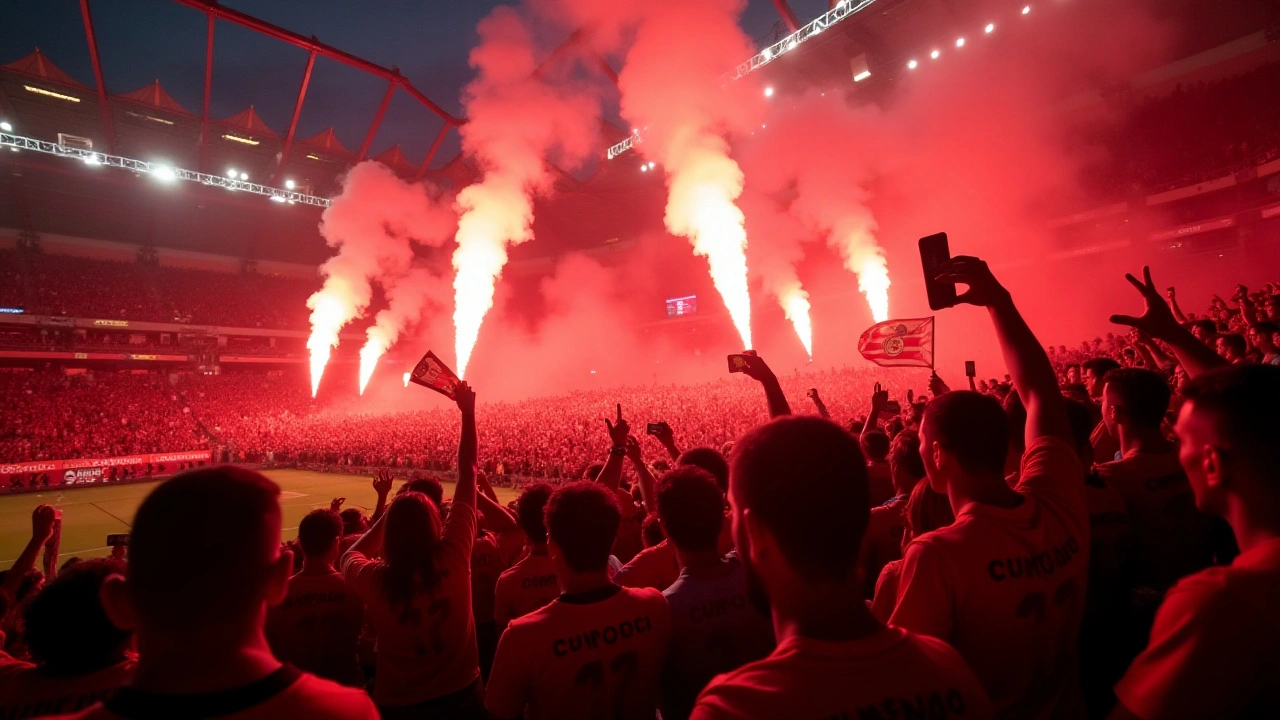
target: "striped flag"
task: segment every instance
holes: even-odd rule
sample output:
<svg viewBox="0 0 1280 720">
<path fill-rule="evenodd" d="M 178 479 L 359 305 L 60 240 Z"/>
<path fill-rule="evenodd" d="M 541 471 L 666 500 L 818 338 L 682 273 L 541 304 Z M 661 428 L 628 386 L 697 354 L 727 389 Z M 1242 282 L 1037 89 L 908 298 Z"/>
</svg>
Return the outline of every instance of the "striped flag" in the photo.
<svg viewBox="0 0 1280 720">
<path fill-rule="evenodd" d="M 923 318 L 891 320 L 879 323 L 869 328 L 861 335 L 858 346 L 863 357 L 881 366 L 896 367 L 933 367 L 934 355 L 934 318 Z"/>
</svg>

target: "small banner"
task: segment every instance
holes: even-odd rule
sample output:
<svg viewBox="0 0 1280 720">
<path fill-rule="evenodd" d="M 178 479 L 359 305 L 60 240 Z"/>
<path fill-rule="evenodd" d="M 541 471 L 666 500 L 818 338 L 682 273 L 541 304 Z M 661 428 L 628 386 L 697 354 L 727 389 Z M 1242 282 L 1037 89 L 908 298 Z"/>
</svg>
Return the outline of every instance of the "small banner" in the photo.
<svg viewBox="0 0 1280 720">
<path fill-rule="evenodd" d="M 421 359 L 412 372 L 409 381 L 436 391 L 451 399 L 456 399 L 455 389 L 461 381 L 433 352 L 428 351 Z"/>
<path fill-rule="evenodd" d="M 933 337 L 934 318 L 924 318 L 891 320 L 879 323 L 867 329 L 860 337 L 858 347 L 863 357 L 881 366 L 894 367 L 933 367 L 934 357 Z"/>
</svg>

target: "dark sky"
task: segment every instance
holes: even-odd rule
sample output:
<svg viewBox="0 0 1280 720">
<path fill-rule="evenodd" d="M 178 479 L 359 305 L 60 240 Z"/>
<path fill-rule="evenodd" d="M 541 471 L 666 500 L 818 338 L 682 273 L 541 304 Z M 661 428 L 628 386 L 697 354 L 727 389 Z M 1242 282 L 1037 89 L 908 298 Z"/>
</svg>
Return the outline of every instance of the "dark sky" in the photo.
<svg viewBox="0 0 1280 720">
<path fill-rule="evenodd" d="M 500 2 L 488 0 L 225 0 L 223 4 L 384 66 L 396 66 L 422 92 L 451 113 L 460 115 L 459 90 L 472 75 L 466 56 L 476 40 L 475 24 Z M 127 93 L 157 79 L 188 111 L 198 114 L 201 110 L 206 26 L 203 13 L 167 0 L 95 0 L 90 3 L 108 92 Z M 286 131 L 307 56 L 305 51 L 225 22 L 216 23 L 211 117 L 229 117 L 252 103 L 269 126 L 281 135 Z M 12 62 L 38 46 L 52 62 L 89 87 L 95 86 L 78 0 L 3 0 L 4 23 L 0 23 L 0 63 Z M 318 58 L 296 133 L 304 138 L 332 125 L 347 149 L 358 150 L 385 90 L 386 82 L 328 59 Z M 402 91 L 397 91 L 370 152 L 376 154 L 399 142 L 410 160 L 418 163 L 441 125 L 436 117 Z M 749 37 L 769 34 L 779 18 L 771 0 L 750 0 L 741 22 Z M 790 0 L 790 5 L 802 23 L 827 10 L 827 0 Z M 451 133 L 435 164 L 457 153 L 457 134 Z"/>
</svg>

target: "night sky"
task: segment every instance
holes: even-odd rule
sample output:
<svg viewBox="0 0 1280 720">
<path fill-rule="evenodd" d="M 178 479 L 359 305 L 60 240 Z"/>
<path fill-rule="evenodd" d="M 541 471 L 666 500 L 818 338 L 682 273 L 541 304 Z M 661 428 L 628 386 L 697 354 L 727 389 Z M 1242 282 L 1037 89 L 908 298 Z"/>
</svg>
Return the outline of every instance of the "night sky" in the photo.
<svg viewBox="0 0 1280 720">
<path fill-rule="evenodd" d="M 461 116 L 460 90 L 472 75 L 466 56 L 476 41 L 475 24 L 500 2 L 493 0 L 226 0 L 222 4 L 389 68 L 395 66 L 420 90 L 447 111 Z M 128 93 L 157 79 L 176 100 L 195 115 L 201 111 L 206 27 L 204 13 L 166 0 L 94 0 L 90 3 L 108 93 Z M 252 104 L 274 132 L 285 134 L 307 58 L 305 51 L 220 20 L 216 25 L 211 116 L 218 119 L 235 114 Z M 0 64 L 11 62 L 39 47 L 52 62 L 90 88 L 95 85 L 78 0 L 3 0 L 5 22 L 0 23 Z M 333 125 L 341 142 L 353 152 L 358 150 L 387 85 L 384 81 L 326 58 L 318 57 L 296 134 L 302 139 Z M 397 91 L 371 148 L 373 156 L 399 142 L 411 162 L 419 162 L 440 126 L 440 120 L 401 90 Z M 759 38 L 771 33 L 779 18 L 771 0 L 750 0 L 741 22 L 749 37 Z M 802 24 L 827 10 L 827 0 L 790 0 L 790 5 Z M 457 133 L 451 133 L 434 164 L 449 160 L 457 151 Z M 554 46 L 561 38 L 548 38 L 547 46 Z"/>
</svg>

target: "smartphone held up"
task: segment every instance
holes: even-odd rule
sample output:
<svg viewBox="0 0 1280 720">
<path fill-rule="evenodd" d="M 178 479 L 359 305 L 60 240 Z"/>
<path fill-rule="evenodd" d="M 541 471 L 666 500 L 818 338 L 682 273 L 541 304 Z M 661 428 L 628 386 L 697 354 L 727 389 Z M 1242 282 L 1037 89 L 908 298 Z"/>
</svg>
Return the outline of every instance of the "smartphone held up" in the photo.
<svg viewBox="0 0 1280 720">
<path fill-rule="evenodd" d="M 950 259 L 949 245 L 947 235 L 943 232 L 919 239 L 919 248 L 924 276 L 925 286 L 929 307 L 934 311 L 956 306 L 957 294 L 954 284 L 939 281 L 936 278 L 943 263 Z"/>
</svg>

